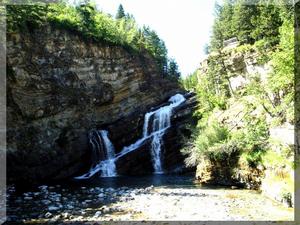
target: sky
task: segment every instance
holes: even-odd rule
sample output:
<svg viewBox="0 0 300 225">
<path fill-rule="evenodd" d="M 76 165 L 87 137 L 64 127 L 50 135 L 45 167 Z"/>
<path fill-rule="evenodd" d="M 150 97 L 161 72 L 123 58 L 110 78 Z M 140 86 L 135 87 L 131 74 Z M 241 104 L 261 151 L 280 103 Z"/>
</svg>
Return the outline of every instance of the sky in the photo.
<svg viewBox="0 0 300 225">
<path fill-rule="evenodd" d="M 168 50 L 168 56 L 176 59 L 183 77 L 195 71 L 198 67 L 201 60 L 205 57 L 204 50 L 203 51 L 205 44 L 209 42 L 209 38 L 211 33 L 211 28 L 213 23 L 214 0 L 132 0 L 93 0 L 97 3 L 97 8 L 104 12 L 108 13 L 114 16 L 116 14 L 119 4 L 122 4 L 125 12 L 133 15 L 140 26 L 144 25 L 148 25 L 151 29 L 155 30 L 161 39 L 164 40 Z"/>
</svg>

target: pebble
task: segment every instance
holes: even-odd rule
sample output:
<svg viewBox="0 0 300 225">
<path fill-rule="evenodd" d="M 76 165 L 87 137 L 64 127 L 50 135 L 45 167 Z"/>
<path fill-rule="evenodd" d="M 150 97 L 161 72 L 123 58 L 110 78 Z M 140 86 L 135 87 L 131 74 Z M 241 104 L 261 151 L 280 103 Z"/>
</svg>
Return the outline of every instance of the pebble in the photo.
<svg viewBox="0 0 300 225">
<path fill-rule="evenodd" d="M 46 205 L 48 205 L 52 202 L 49 200 L 41 200 L 41 204 L 42 203 Z"/>
<path fill-rule="evenodd" d="M 101 208 L 103 213 L 109 213 L 111 211 L 109 207 L 105 206 L 104 206 Z"/>
<path fill-rule="evenodd" d="M 56 211 L 60 209 L 60 207 L 53 206 L 49 206 L 48 209 L 50 211 Z"/>
<path fill-rule="evenodd" d="M 100 198 L 103 198 L 105 195 L 102 193 L 98 194 L 99 199 Z"/>
<path fill-rule="evenodd" d="M 97 211 L 94 215 L 94 217 L 98 217 L 101 216 L 102 212 L 101 211 Z"/>
<path fill-rule="evenodd" d="M 23 198 L 26 200 L 32 200 L 34 198 L 27 196 Z"/>
<path fill-rule="evenodd" d="M 48 188 L 48 186 L 44 185 L 37 187 L 42 190 L 44 190 Z"/>
<path fill-rule="evenodd" d="M 66 212 L 67 213 L 63 213 L 62 215 L 64 219 L 67 219 L 70 215 L 70 214 Z"/>
<path fill-rule="evenodd" d="M 69 209 L 74 209 L 74 206 L 71 205 L 67 205 L 66 208 Z"/>
<path fill-rule="evenodd" d="M 270 219 L 264 210 L 262 215 L 250 212 L 244 215 L 236 215 L 232 214 L 232 208 L 244 208 L 251 203 L 259 201 L 263 204 L 262 196 L 253 201 L 253 195 L 247 196 L 247 201 L 242 198 L 238 198 L 229 200 L 222 197 L 225 196 L 224 191 L 214 190 L 188 189 L 183 188 L 179 189 L 165 188 L 154 188 L 154 186 L 149 186 L 145 188 L 130 188 L 124 187 L 115 189 L 113 188 L 101 188 L 97 187 L 89 189 L 83 187 L 78 190 L 73 191 L 65 190 L 66 191 L 59 190 L 48 192 L 43 191 L 39 192 L 28 192 L 23 195 L 14 198 L 15 205 L 13 214 L 17 215 L 18 222 L 22 219 L 30 223 L 30 219 L 37 218 L 45 219 L 47 221 L 55 221 L 63 219 L 70 221 L 95 221 L 95 219 L 103 216 L 104 220 L 141 220 L 145 219 L 149 220 L 170 219 L 174 219 L 189 218 L 197 220 L 210 220 L 214 218 L 222 220 L 229 218 L 233 220 L 250 218 L 263 220 L 263 218 Z M 32 207 L 32 211 L 25 212 L 23 205 L 24 199 L 35 200 L 26 202 L 26 206 Z M 231 193 L 242 192 L 242 190 L 233 190 L 229 189 Z M 44 208 L 47 204 L 46 213 L 38 208 Z M 46 190 L 49 188 L 40 186 L 40 190 Z M 33 217 L 32 212 L 41 212 Z M 275 221 L 277 217 L 272 217 Z M 95 204 L 87 205 L 92 202 Z"/>
<path fill-rule="evenodd" d="M 48 212 L 45 214 L 45 218 L 50 218 L 52 215 L 52 213 Z"/>
<path fill-rule="evenodd" d="M 112 188 L 109 188 L 105 190 L 108 192 L 114 192 L 116 190 Z"/>
</svg>

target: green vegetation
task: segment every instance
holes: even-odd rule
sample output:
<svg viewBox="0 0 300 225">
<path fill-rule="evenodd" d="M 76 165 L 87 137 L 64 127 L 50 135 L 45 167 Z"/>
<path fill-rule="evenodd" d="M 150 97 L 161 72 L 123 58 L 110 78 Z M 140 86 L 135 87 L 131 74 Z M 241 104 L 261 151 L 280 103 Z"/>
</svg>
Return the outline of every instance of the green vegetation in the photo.
<svg viewBox="0 0 300 225">
<path fill-rule="evenodd" d="M 279 43 L 279 29 L 282 25 L 283 22 L 281 13 L 285 13 L 287 14 L 291 12 L 291 6 L 285 5 L 283 0 L 278 2 L 279 1 L 272 0 L 267 3 L 263 0 L 254 0 L 251 5 L 247 0 L 225 0 L 222 6 L 220 5 L 216 5 L 215 16 L 215 21 L 213 27 L 213 34 L 209 48 L 211 51 L 215 51 L 223 47 L 223 41 L 233 37 L 237 37 L 241 44 L 251 44 L 263 39 L 266 49 Z"/>
<path fill-rule="evenodd" d="M 115 19 L 111 16 L 97 10 L 96 5 L 88 1 L 84 3 L 74 6 L 69 5 L 63 1 L 59 3 L 44 5 L 11 5 L 7 6 L 7 24 L 8 32 L 13 32 L 17 30 L 29 31 L 43 25 L 48 24 L 75 32 L 90 40 L 109 43 L 107 44 L 122 46 L 133 53 L 142 54 L 147 52 L 154 57 L 161 71 L 162 75 L 170 77 L 178 77 L 179 74 L 177 65 L 174 60 L 168 58 L 167 49 L 163 40 L 161 40 L 155 31 L 145 26 L 140 28 L 132 15 L 126 14 L 122 5 L 119 6 Z"/>
<path fill-rule="evenodd" d="M 229 155 L 221 153 L 239 152 L 240 158 L 247 162 L 248 166 L 254 168 L 260 165 L 267 167 L 275 166 L 282 167 L 291 162 L 292 146 L 278 147 L 270 138 L 269 130 L 274 126 L 280 126 L 286 123 L 294 124 L 294 34 L 293 30 L 294 26 L 293 9 L 292 5 L 266 4 L 261 0 L 256 0 L 257 4 L 247 5 L 245 0 L 225 0 L 223 5 L 216 5 L 216 17 L 213 27 L 213 31 L 208 50 L 208 57 L 199 69 L 182 81 L 182 85 L 187 89 L 196 92 L 199 104 L 195 115 L 198 119 L 198 126 L 194 128 L 192 139 L 183 152 L 190 155 L 186 162 L 190 165 L 196 165 L 201 161 L 203 156 L 216 157 L 225 157 Z M 244 64 L 237 62 L 241 56 L 253 54 L 259 67 L 265 64 L 271 65 L 272 70 L 265 75 L 258 73 L 249 75 L 244 71 L 239 70 L 239 66 Z M 230 79 L 239 75 L 243 75 L 247 82 L 239 88 L 233 89 Z M 224 41 L 234 37 L 238 38 L 239 46 L 232 48 L 224 48 Z M 280 151 L 273 151 L 279 147 Z M 286 151 L 290 154 L 287 158 Z"/>
</svg>

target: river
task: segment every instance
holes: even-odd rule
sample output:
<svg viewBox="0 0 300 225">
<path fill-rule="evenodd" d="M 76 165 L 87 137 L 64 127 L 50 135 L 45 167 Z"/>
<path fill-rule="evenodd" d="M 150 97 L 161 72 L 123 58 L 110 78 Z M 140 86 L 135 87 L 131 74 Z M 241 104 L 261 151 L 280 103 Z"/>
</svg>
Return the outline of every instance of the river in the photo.
<svg viewBox="0 0 300 225">
<path fill-rule="evenodd" d="M 50 184 L 32 188 L 29 190 L 20 190 L 14 187 L 10 187 L 8 191 L 7 202 L 8 221 L 13 222 L 17 222 L 22 221 L 28 223 L 36 223 L 40 224 L 54 221 L 64 223 L 70 221 L 84 222 L 82 221 L 108 221 L 112 220 L 117 221 L 167 220 L 171 221 L 188 220 L 198 221 L 223 220 L 239 220 L 254 221 L 263 220 L 267 221 L 290 220 L 294 220 L 294 211 L 264 196 L 256 191 L 217 186 L 206 186 L 195 183 L 192 175 L 151 175 L 153 176 L 131 177 L 94 178 L 86 180 L 75 180 L 69 181 L 63 184 Z"/>
</svg>

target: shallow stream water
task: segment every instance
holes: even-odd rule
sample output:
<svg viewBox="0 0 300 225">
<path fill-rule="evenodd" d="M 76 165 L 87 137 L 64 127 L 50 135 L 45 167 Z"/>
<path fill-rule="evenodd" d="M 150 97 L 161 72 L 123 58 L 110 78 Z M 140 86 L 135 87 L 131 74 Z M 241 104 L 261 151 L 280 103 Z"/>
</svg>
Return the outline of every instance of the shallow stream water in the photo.
<svg viewBox="0 0 300 225">
<path fill-rule="evenodd" d="M 275 221 L 282 220 L 294 220 L 294 214 L 293 209 L 286 208 L 280 204 L 269 199 L 258 192 L 248 190 L 227 188 L 218 186 L 204 186 L 194 182 L 193 176 L 165 175 L 151 175 L 153 176 L 135 177 L 93 178 L 94 179 L 75 181 L 69 181 L 63 184 L 45 185 L 25 190 L 13 187 L 9 187 L 7 198 L 7 212 L 10 223 L 22 221 L 28 223 L 36 223 L 40 224 L 50 222 L 58 222 L 63 223 L 71 221 L 83 222 L 84 221 L 107 221 L 112 220 L 116 221 L 169 220 L 173 221 L 184 220 L 202 221 L 217 220 L 255 220 Z"/>
</svg>

